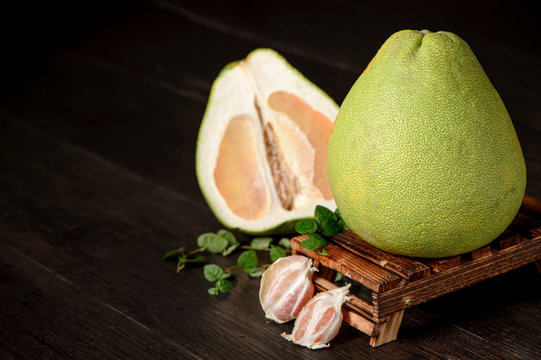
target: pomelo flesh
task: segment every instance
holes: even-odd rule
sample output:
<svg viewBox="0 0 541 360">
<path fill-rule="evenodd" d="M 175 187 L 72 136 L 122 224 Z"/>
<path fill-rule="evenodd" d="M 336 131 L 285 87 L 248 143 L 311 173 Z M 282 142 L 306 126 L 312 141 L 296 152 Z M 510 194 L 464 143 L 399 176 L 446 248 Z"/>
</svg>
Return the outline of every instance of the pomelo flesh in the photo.
<svg viewBox="0 0 541 360">
<path fill-rule="evenodd" d="M 396 33 L 387 40 L 354 85 L 343 102 L 328 145 L 328 174 L 332 191 L 342 216 L 350 228 L 368 243 L 389 252 L 418 257 L 447 257 L 467 252 L 485 245 L 493 240 L 506 229 L 518 211 L 525 190 L 526 172 L 522 151 L 511 120 L 501 99 L 466 42 L 454 34 L 442 31 L 437 32 L 405 30 Z"/>
<path fill-rule="evenodd" d="M 328 181 L 326 168 L 327 144 L 338 107 L 326 94 L 305 78 L 275 51 L 268 49 L 257 49 L 250 53 L 246 59 L 227 65 L 214 82 L 199 133 L 196 152 L 196 173 L 201 190 L 216 217 L 227 227 L 252 234 L 292 232 L 294 224 L 298 219 L 311 217 L 317 204 L 334 209 L 335 205 Z"/>
<path fill-rule="evenodd" d="M 330 342 L 338 333 L 343 319 L 342 308 L 343 303 L 348 299 L 347 296 L 351 284 L 319 293 L 310 300 L 303 308 L 295 321 L 295 325 L 291 334 L 282 333 L 282 337 L 299 345 L 305 346 L 311 349 L 316 349 L 328 347 Z"/>
<path fill-rule="evenodd" d="M 214 180 L 219 192 L 224 198 L 233 213 L 248 220 L 260 219 L 269 211 L 270 203 L 270 194 L 265 179 L 264 171 L 257 155 L 257 143 L 252 121 L 248 115 L 243 114 L 232 117 L 221 142 L 218 157 L 214 171 Z"/>
<path fill-rule="evenodd" d="M 315 270 L 312 266 L 312 259 L 298 255 L 293 255 L 278 259 L 266 269 L 262 276 L 260 286 L 259 297 L 261 305 L 266 317 L 279 323 L 283 323 L 295 319 L 304 306 L 313 296 L 314 290 L 314 286 L 312 282 L 312 275 Z"/>
</svg>

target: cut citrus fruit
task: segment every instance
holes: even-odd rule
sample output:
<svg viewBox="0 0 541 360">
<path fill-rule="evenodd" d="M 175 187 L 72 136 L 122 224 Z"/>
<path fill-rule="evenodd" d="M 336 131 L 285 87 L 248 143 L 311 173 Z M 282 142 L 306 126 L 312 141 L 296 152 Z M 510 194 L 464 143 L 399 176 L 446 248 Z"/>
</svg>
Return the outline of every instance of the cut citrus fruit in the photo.
<svg viewBox="0 0 541 360">
<path fill-rule="evenodd" d="M 230 64 L 223 69 L 213 84 L 206 111 L 199 131 L 196 153 L 196 173 L 201 190 L 216 217 L 227 227 L 254 234 L 290 232 L 295 221 L 302 218 L 311 217 L 317 204 L 333 209 L 336 207 L 327 178 L 326 162 L 327 144 L 338 109 L 336 103 L 288 63 L 282 56 L 270 49 L 257 49 L 250 53 L 246 59 Z"/>
</svg>

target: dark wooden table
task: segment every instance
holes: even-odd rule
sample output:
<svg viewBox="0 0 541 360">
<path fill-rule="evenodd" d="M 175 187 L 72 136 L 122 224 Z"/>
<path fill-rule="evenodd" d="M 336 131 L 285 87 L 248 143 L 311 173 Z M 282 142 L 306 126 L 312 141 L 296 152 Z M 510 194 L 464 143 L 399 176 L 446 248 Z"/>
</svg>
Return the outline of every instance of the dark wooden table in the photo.
<svg viewBox="0 0 541 360">
<path fill-rule="evenodd" d="M 259 281 L 238 275 L 229 294 L 211 298 L 201 267 L 191 267 L 177 275 L 173 263 L 161 262 L 162 254 L 183 244 L 194 249 L 198 234 L 222 228 L 203 200 L 193 171 L 196 135 L 213 79 L 226 63 L 243 57 L 255 47 L 273 47 L 339 103 L 385 39 L 399 29 L 408 28 L 455 31 L 469 43 L 506 104 L 520 138 L 528 169 L 528 194 L 541 199 L 541 87 L 538 15 L 519 1 L 497 7 L 469 2 L 440 5 L 422 2 L 337 2 L 239 1 L 211 3 L 161 0 L 153 2 L 83 1 L 54 5 L 47 1 L 33 6 L 24 2 L 3 12 L 0 106 L 0 359 L 176 359 L 275 359 L 281 358 L 459 359 L 541 359 L 541 279 L 533 264 L 407 310 L 396 342 L 375 349 L 368 346 L 368 337 L 345 324 L 329 349 L 313 351 L 286 342 L 279 334 L 292 328 L 292 324 L 278 325 L 265 320 L 258 301 Z M 227 266 L 233 260 L 211 255 L 208 261 Z M 249 237 L 238 235 L 244 243 Z"/>
</svg>

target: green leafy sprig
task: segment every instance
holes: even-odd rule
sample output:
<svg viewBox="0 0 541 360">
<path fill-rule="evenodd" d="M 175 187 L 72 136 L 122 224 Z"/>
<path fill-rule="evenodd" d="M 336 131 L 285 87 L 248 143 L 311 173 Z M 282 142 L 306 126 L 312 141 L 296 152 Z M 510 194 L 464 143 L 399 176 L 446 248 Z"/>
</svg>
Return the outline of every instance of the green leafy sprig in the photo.
<svg viewBox="0 0 541 360">
<path fill-rule="evenodd" d="M 225 271 L 219 266 L 215 264 L 208 264 L 204 266 L 204 275 L 207 280 L 211 282 L 215 282 L 215 286 L 213 288 L 209 288 L 208 291 L 209 294 L 215 296 L 219 295 L 221 293 L 228 293 L 231 287 L 231 282 L 227 279 L 235 274 L 230 271 Z"/>
<path fill-rule="evenodd" d="M 204 248 L 208 251 L 215 254 L 220 253 L 224 256 L 231 254 L 240 244 L 236 239 L 233 233 L 225 229 L 221 229 L 216 233 L 205 233 L 200 235 L 197 240 L 197 243 L 200 248 Z"/>
<path fill-rule="evenodd" d="M 289 239 L 285 238 L 280 239 L 277 245 L 273 244 L 273 237 L 257 237 L 251 240 L 250 245 L 241 245 L 233 233 L 225 229 L 221 229 L 215 233 L 203 233 L 197 239 L 198 248 L 187 253 L 184 246 L 166 253 L 162 258 L 164 260 L 177 259 L 177 265 L 176 272 L 178 273 L 185 268 L 187 264 L 198 263 L 203 263 L 207 260 L 203 255 L 195 255 L 202 252 L 217 254 L 227 257 L 239 248 L 245 250 L 238 256 L 236 264 L 224 270 L 216 264 L 206 264 L 203 269 L 204 276 L 209 281 L 214 283 L 213 287 L 208 289 L 208 293 L 215 296 L 229 292 L 232 284 L 229 278 L 236 276 L 234 269 L 241 269 L 251 277 L 261 277 L 265 270 L 270 264 L 259 264 L 257 251 L 268 251 L 271 263 L 286 255 L 290 250 Z M 328 255 L 326 248 L 328 244 L 328 238 L 336 235 L 344 229 L 349 229 L 342 218 L 337 208 L 335 212 L 319 205 L 315 207 L 314 217 L 301 220 L 296 224 L 295 229 L 300 234 L 308 234 L 307 238 L 300 245 L 309 250 L 314 251 L 321 255 Z"/>
<path fill-rule="evenodd" d="M 176 272 L 178 273 L 189 263 L 203 263 L 207 259 L 203 256 L 191 257 L 195 254 L 199 252 L 205 251 L 205 247 L 201 247 L 192 251 L 186 253 L 184 246 L 178 249 L 172 250 L 166 253 L 162 258 L 162 260 L 167 260 L 177 258 L 177 263 Z"/>
<path fill-rule="evenodd" d="M 327 237 L 331 237 L 336 235 L 344 229 L 349 229 L 342 218 L 337 208 L 335 212 L 333 212 L 325 207 L 317 205 L 314 212 L 314 218 L 310 218 L 301 220 L 296 224 L 295 229 L 299 234 L 308 234 L 307 239 L 301 242 L 301 246 L 306 249 L 325 256 L 329 254 L 326 249 L 328 242 Z"/>
<path fill-rule="evenodd" d="M 278 245 L 273 245 L 273 237 L 257 237 L 251 240 L 250 245 L 241 246 L 233 233 L 225 229 L 221 229 L 216 233 L 205 233 L 200 235 L 197 240 L 198 248 L 189 252 L 185 252 L 185 246 L 168 252 L 161 258 L 164 260 L 177 259 L 177 273 L 184 269 L 187 263 L 201 263 L 205 262 L 205 256 L 200 256 L 194 257 L 194 254 L 205 251 L 216 254 L 221 254 L 226 257 L 233 253 L 239 247 L 244 250 L 237 259 L 236 264 L 224 270 L 219 266 L 215 264 L 206 264 L 203 269 L 204 276 L 209 281 L 214 283 L 214 287 L 208 289 L 208 293 L 215 296 L 229 292 L 231 287 L 231 281 L 227 279 L 235 275 L 234 269 L 241 269 L 251 277 L 261 277 L 264 271 L 271 264 L 266 264 L 260 265 L 258 260 L 257 251 L 268 251 L 271 263 L 282 257 L 285 257 L 290 248 L 289 239 L 283 238 L 278 241 Z"/>
<path fill-rule="evenodd" d="M 274 262 L 278 259 L 286 256 L 286 252 L 290 249 L 289 239 L 285 238 L 280 239 L 277 246 L 272 244 L 273 238 L 271 237 L 257 237 L 252 240 L 249 246 L 241 246 L 242 249 L 252 250 L 256 250 L 269 251 L 269 254 L 271 262 Z"/>
</svg>

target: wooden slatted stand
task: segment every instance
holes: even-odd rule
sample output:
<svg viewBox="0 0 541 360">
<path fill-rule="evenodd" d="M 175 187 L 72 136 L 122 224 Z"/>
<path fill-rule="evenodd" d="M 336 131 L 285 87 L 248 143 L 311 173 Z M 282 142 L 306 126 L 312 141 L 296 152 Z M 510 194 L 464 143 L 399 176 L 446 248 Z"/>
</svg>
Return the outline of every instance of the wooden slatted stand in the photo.
<svg viewBox="0 0 541 360">
<path fill-rule="evenodd" d="M 314 279 L 317 291 L 323 291 L 339 287 L 340 283 L 335 281 L 337 271 L 345 275 L 352 284 L 350 295 L 351 299 L 344 304 L 344 320 L 357 329 L 370 336 L 370 345 L 376 347 L 396 339 L 405 309 L 533 262 L 537 262 L 538 268 L 541 272 L 541 202 L 526 195 L 519 212 L 513 222 L 503 234 L 490 244 L 484 247 L 463 255 L 439 259 L 419 259 L 393 255 L 373 247 L 362 240 L 350 231 L 344 231 L 331 239 L 327 248 L 329 255 L 323 256 L 300 247 L 300 243 L 306 239 L 306 235 L 296 237 L 291 240 L 293 254 L 301 254 L 311 257 L 319 270 Z"/>
</svg>

